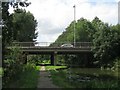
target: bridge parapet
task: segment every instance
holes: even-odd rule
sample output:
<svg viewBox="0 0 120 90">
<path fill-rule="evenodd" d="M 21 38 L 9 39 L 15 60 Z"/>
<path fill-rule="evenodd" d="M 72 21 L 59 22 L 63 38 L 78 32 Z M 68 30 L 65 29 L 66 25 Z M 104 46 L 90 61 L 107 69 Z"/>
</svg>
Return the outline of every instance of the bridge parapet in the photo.
<svg viewBox="0 0 120 90">
<path fill-rule="evenodd" d="M 45 47 L 49 46 L 50 42 L 13 42 L 13 45 L 18 45 L 24 47 L 29 47 L 42 46 L 47 46 Z"/>
<path fill-rule="evenodd" d="M 66 44 L 72 44 L 73 46 L 73 42 L 68 42 L 70 43 L 66 42 L 61 42 L 57 43 L 53 42 L 13 42 L 13 45 L 18 45 L 22 47 L 61 47 L 61 45 Z M 88 48 L 86 47 L 91 47 L 92 46 L 92 42 L 76 42 L 75 48 L 76 47 L 83 48 L 81 47 L 85 48 L 84 47 Z"/>
</svg>

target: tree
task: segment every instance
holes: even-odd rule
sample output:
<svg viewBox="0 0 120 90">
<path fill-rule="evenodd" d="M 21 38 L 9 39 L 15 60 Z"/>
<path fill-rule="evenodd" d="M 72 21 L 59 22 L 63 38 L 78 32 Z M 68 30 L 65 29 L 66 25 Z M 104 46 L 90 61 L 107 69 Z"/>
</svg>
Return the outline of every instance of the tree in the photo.
<svg viewBox="0 0 120 90">
<path fill-rule="evenodd" d="M 17 31 L 17 29 L 18 29 L 20 28 L 16 28 L 16 30 L 15 29 L 13 23 L 16 25 L 16 23 L 13 22 L 14 15 L 13 14 L 11 15 L 8 11 L 10 3 L 11 2 L 2 2 L 2 23 L 3 23 L 2 27 L 3 25 L 2 30 L 2 63 L 3 63 L 2 65 L 3 69 L 5 72 L 3 78 L 4 76 L 3 84 L 7 85 L 6 84 L 6 82 L 10 81 L 8 80 L 14 77 L 12 76 L 14 76 L 21 70 L 22 72 L 23 67 L 21 67 L 21 63 L 22 57 L 21 59 L 21 54 L 18 49 L 18 46 L 15 50 L 15 48 L 9 52 L 7 52 L 6 47 L 8 45 L 12 42 L 14 37 L 12 37 L 16 34 L 19 34 L 15 32 Z M 11 4 L 15 10 L 15 11 L 19 11 L 22 9 L 19 9 L 19 5 L 22 6 L 23 6 L 27 7 L 29 4 L 30 3 L 22 2 L 12 2 L 12 4 Z M 35 38 L 36 37 L 34 32 L 32 32 L 35 31 L 36 24 L 33 25 L 35 26 L 30 27 L 34 30 L 31 32 L 32 33 L 30 37 L 31 37 L 30 39 L 32 42 L 33 38 Z M 30 12 L 27 17 L 29 16 L 29 18 L 32 22 L 32 19 L 34 22 L 34 18 L 32 14 L 31 16 Z M 24 33 L 23 31 L 21 34 Z M 18 12 L 17 12 L 15 13 L 20 13 Z M 30 22 L 29 24 L 31 25 Z M 35 35 L 32 35 L 33 34 Z"/>
<path fill-rule="evenodd" d="M 75 23 L 76 28 L 75 31 L 75 36 L 76 42 L 85 42 L 89 41 L 87 42 L 92 41 L 90 35 L 89 37 L 89 32 L 90 32 L 94 29 L 91 23 L 92 22 L 90 22 L 87 20 L 83 18 L 79 18 L 81 19 L 77 20 L 77 23 Z M 67 43 L 71 42 L 70 43 L 74 41 L 74 21 L 72 22 L 71 23 L 66 29 L 57 39 L 55 42 L 57 43 L 62 42 L 69 42 Z"/>
<path fill-rule="evenodd" d="M 3 24 L 2 27 L 3 25 L 2 30 L 2 59 L 3 61 L 5 57 L 4 57 L 6 49 L 5 51 L 5 47 L 12 42 L 13 36 L 12 38 L 13 33 L 12 35 L 13 31 L 12 17 L 9 12 L 8 11 L 10 3 L 11 5 L 15 10 L 19 9 L 19 6 L 26 7 L 30 5 L 30 3 L 25 2 L 27 1 L 20 2 L 16 2 L 12 1 L 14 2 L 2 2 L 2 7 L 1 6 L 0 8 L 2 8 L 2 24 Z"/>
<path fill-rule="evenodd" d="M 2 38 L 3 46 L 8 43 L 10 42 L 11 36 L 11 27 L 10 29 L 9 27 L 11 24 L 11 18 L 8 11 L 9 7 L 9 3 L 7 2 L 2 2 L 2 9 L 3 7 L 2 12 L 2 20 L 3 24 L 2 31 Z M 9 29 L 8 31 L 8 27 Z"/>
<path fill-rule="evenodd" d="M 37 22 L 34 17 L 30 12 L 26 12 L 25 10 L 19 9 L 19 14 L 17 9 L 15 12 L 15 13 L 12 14 L 13 20 L 12 19 L 13 27 L 13 37 L 12 35 L 13 39 L 13 40 L 21 42 L 32 42 L 34 41 L 32 40 L 37 38 L 36 26 L 37 28 Z"/>
<path fill-rule="evenodd" d="M 104 23 L 97 18 L 97 19 L 95 18 L 92 23 L 93 23 L 93 25 L 95 29 L 94 33 L 93 34 L 93 45 L 94 45 L 93 47 L 94 57 L 101 63 L 99 64 L 106 65 L 113 62 L 116 57 L 120 56 L 119 54 L 120 52 L 118 51 L 120 48 L 120 32 L 118 28 L 117 29 L 118 25 L 114 26 L 110 26 L 106 23 Z"/>
<path fill-rule="evenodd" d="M 11 2 L 2 2 L 2 20 L 3 24 L 2 31 L 2 42 L 3 46 L 2 44 L 4 50 L 5 45 L 9 44 L 11 42 L 12 38 L 12 32 L 13 34 L 12 27 L 13 29 L 12 24 L 13 26 L 12 21 L 12 17 L 8 11 L 9 7 L 10 4 L 15 10 L 19 9 L 20 6 L 25 7 L 29 6 L 31 4 L 28 2 L 26 1 L 28 0 L 21 2 L 13 2 L 15 1 Z"/>
<path fill-rule="evenodd" d="M 75 32 L 76 36 L 76 41 L 79 42 L 91 42 L 92 41 L 90 35 L 89 37 L 89 32 L 93 30 L 93 28 L 91 22 L 90 22 L 87 20 L 83 18 L 82 18 L 78 20 L 76 24 L 76 34 Z"/>
</svg>

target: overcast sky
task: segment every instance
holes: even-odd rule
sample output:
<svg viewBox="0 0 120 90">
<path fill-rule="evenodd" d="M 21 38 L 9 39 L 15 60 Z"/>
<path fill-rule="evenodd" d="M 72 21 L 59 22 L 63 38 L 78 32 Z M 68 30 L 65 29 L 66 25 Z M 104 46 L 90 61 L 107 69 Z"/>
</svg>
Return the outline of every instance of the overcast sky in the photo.
<svg viewBox="0 0 120 90">
<path fill-rule="evenodd" d="M 54 42 L 57 38 L 74 19 L 74 10 L 73 6 L 76 5 L 76 20 L 80 19 L 82 17 L 91 21 L 96 16 L 100 18 L 101 20 L 110 24 L 117 24 L 118 22 L 118 6 L 117 2 L 120 0 L 28 0 L 32 3 L 31 4 L 27 9 L 28 10 L 34 15 L 38 23 L 38 25 L 37 30 L 39 34 L 38 35 L 37 41 L 40 42 Z"/>
</svg>

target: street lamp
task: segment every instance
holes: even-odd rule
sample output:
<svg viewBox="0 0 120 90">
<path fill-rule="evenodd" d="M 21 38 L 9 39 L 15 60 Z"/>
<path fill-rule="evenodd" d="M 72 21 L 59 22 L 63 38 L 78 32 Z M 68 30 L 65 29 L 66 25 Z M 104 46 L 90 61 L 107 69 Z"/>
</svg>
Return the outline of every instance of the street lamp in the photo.
<svg viewBox="0 0 120 90">
<path fill-rule="evenodd" d="M 118 24 L 120 24 L 120 0 L 118 3 Z"/>
<path fill-rule="evenodd" d="M 74 7 L 74 48 L 76 43 L 75 42 L 76 41 L 75 38 L 75 28 L 76 18 L 75 20 L 76 16 L 75 18 L 76 14 L 76 6 L 74 4 L 73 9 Z"/>
</svg>

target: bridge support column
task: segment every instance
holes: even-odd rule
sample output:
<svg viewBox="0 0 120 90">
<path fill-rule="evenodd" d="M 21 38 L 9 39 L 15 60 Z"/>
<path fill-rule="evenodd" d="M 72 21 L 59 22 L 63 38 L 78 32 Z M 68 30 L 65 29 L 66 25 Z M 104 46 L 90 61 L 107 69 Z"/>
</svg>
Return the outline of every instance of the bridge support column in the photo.
<svg viewBox="0 0 120 90">
<path fill-rule="evenodd" d="M 51 54 L 51 58 L 50 56 L 51 61 L 51 65 L 54 65 L 54 54 Z"/>
<path fill-rule="evenodd" d="M 56 65 L 57 57 L 57 52 L 53 52 L 55 53 L 51 54 L 51 65 Z"/>
<path fill-rule="evenodd" d="M 84 61 L 85 67 L 88 67 L 88 55 L 86 54 L 84 54 Z"/>
<path fill-rule="evenodd" d="M 23 53 L 23 64 L 27 64 L 27 53 Z"/>
<path fill-rule="evenodd" d="M 57 63 L 57 52 L 54 52 L 54 65 L 58 64 Z"/>
</svg>

